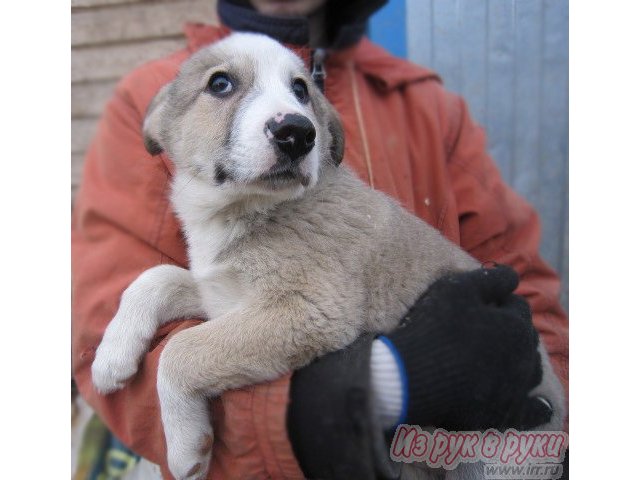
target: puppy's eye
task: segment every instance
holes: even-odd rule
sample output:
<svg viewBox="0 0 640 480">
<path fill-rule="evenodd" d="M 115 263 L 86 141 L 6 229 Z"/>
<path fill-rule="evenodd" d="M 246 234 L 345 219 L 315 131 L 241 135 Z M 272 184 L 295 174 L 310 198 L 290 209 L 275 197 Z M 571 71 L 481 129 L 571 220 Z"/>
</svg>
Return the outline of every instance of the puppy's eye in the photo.
<svg viewBox="0 0 640 480">
<path fill-rule="evenodd" d="M 224 73 L 219 72 L 213 74 L 209 80 L 208 85 L 208 90 L 212 93 L 217 96 L 225 96 L 229 94 L 233 91 L 234 86 L 229 76 Z"/>
<path fill-rule="evenodd" d="M 309 99 L 309 95 L 307 87 L 304 81 L 300 79 L 294 79 L 292 86 L 292 90 L 294 94 L 299 101 L 304 104 L 308 103 Z"/>
</svg>

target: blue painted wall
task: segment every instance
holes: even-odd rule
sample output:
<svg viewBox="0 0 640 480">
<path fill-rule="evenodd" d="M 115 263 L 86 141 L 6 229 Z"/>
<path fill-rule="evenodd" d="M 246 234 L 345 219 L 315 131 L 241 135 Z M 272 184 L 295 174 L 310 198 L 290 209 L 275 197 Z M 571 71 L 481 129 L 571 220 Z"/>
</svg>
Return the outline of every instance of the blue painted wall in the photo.
<svg viewBox="0 0 640 480">
<path fill-rule="evenodd" d="M 543 226 L 541 254 L 561 274 L 563 281 L 562 304 L 568 304 L 568 0 L 392 0 L 371 19 L 370 36 L 395 54 L 435 70 L 441 75 L 447 88 L 462 95 L 466 99 L 475 118 L 487 131 L 490 152 L 498 164 L 506 181 L 535 206 L 540 214 Z"/>
<path fill-rule="evenodd" d="M 406 19 L 406 0 L 391 0 L 370 19 L 368 31 L 370 37 L 377 43 L 384 46 L 388 51 L 397 56 L 407 58 Z"/>
</svg>

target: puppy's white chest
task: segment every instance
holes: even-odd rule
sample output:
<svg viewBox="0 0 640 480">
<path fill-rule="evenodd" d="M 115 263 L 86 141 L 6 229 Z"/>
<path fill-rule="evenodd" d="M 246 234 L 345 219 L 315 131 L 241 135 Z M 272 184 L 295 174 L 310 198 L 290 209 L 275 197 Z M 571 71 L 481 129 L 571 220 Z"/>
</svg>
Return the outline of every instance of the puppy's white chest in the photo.
<svg viewBox="0 0 640 480">
<path fill-rule="evenodd" d="M 230 226 L 221 222 L 213 222 L 200 228 L 193 228 L 187 232 L 190 240 L 190 270 L 197 285 L 204 309 L 207 313 L 208 319 L 212 319 L 241 308 L 248 302 L 248 291 L 239 270 L 226 262 L 220 262 L 216 260 L 218 253 L 229 245 L 243 231 L 238 224 Z"/>
<path fill-rule="evenodd" d="M 206 268 L 199 268 L 192 272 L 197 285 L 204 309 L 209 320 L 240 309 L 247 304 L 248 300 L 247 294 L 247 290 L 238 271 L 231 267 L 219 264 L 213 264 Z"/>
</svg>

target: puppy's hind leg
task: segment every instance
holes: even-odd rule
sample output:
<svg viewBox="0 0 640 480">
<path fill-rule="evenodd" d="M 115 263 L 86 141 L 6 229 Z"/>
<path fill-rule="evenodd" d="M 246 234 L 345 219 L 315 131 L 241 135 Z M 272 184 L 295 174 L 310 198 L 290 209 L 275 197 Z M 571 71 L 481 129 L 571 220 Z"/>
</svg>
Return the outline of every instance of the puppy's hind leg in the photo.
<svg viewBox="0 0 640 480">
<path fill-rule="evenodd" d="M 147 350 L 158 328 L 171 320 L 188 317 L 204 317 L 197 287 L 189 271 L 180 267 L 169 265 L 159 265 L 143 272 L 123 293 L 119 309 L 107 328 L 97 351 L 92 367 L 92 378 L 94 385 L 99 392 L 106 394 L 122 388 L 127 379 L 136 373 L 140 361 Z"/>
</svg>

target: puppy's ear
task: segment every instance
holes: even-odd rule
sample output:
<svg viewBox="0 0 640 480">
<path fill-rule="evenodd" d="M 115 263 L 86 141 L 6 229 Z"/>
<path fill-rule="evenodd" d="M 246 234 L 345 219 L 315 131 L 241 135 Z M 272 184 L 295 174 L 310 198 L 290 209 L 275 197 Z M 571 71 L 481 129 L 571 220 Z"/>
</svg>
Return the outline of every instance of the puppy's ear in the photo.
<svg viewBox="0 0 640 480">
<path fill-rule="evenodd" d="M 331 137 L 330 154 L 332 162 L 337 166 L 342 162 L 344 154 L 344 130 L 337 112 L 326 100 L 328 107 L 328 127 Z"/>
<path fill-rule="evenodd" d="M 334 108 L 316 86 L 313 84 L 311 88 L 312 95 L 311 96 L 314 108 L 316 112 L 328 128 L 330 137 L 329 154 L 331 163 L 337 166 L 342 162 L 344 151 L 344 130 L 338 114 Z"/>
<path fill-rule="evenodd" d="M 164 148 L 162 138 L 162 128 L 164 113 L 166 109 L 166 103 L 171 82 L 161 88 L 151 102 L 147 110 L 142 129 L 143 135 L 144 145 L 149 154 L 153 155 L 157 155 L 163 152 Z"/>
</svg>

